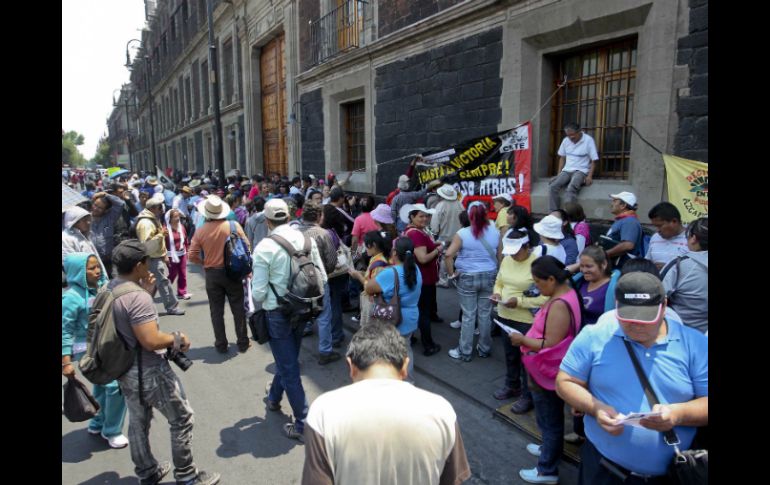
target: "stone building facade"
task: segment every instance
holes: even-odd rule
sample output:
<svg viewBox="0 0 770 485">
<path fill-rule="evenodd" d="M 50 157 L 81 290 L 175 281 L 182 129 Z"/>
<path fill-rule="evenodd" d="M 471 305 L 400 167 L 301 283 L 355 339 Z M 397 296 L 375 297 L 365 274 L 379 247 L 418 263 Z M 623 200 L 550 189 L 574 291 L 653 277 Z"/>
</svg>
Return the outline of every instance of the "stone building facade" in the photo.
<svg viewBox="0 0 770 485">
<path fill-rule="evenodd" d="M 132 151 L 133 147 L 132 142 L 136 132 L 132 117 L 136 119 L 135 108 L 135 99 L 128 83 L 121 88 L 119 96 L 113 99 L 113 110 L 107 120 L 108 134 L 110 146 L 110 158 L 112 166 L 121 166 L 129 169 L 131 166 L 130 162 L 133 154 Z M 128 108 L 128 117 L 126 112 Z"/>
<path fill-rule="evenodd" d="M 610 219 L 608 194 L 628 190 L 638 194 L 642 220 L 650 207 L 664 196 L 664 169 L 660 155 L 631 131 L 631 126 L 659 150 L 707 162 L 707 114 L 707 0 L 372 0 L 234 0 L 213 2 L 218 52 L 225 167 L 247 174 L 276 171 L 284 175 L 354 171 L 349 190 L 386 195 L 406 168 L 410 155 L 450 145 L 475 136 L 502 131 L 532 119 L 532 208 L 537 214 L 547 211 L 547 183 L 555 173 L 562 124 L 577 120 L 598 142 L 601 159 L 593 185 L 582 190 L 579 197 L 590 219 Z M 149 98 L 142 71 L 149 67 L 158 165 L 200 171 L 215 167 L 205 0 L 159 0 L 153 10 L 133 67 L 132 80 L 140 96 L 135 150 L 144 167 L 149 167 Z M 568 83 L 552 97 L 566 74 Z"/>
</svg>

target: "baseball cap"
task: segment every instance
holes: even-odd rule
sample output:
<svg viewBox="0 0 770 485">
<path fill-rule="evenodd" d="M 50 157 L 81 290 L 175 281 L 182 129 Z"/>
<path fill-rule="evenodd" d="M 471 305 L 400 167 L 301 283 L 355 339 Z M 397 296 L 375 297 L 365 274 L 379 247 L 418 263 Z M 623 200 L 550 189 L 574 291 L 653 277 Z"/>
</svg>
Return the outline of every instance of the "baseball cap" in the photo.
<svg viewBox="0 0 770 485">
<path fill-rule="evenodd" d="M 637 203 L 637 198 L 633 193 L 624 191 L 617 194 L 610 194 L 611 199 L 617 199 L 621 200 L 631 207 L 636 207 Z"/>
<path fill-rule="evenodd" d="M 265 204 L 264 211 L 265 217 L 270 220 L 278 221 L 282 221 L 289 217 L 289 210 L 288 206 L 284 200 L 276 198 L 270 200 Z"/>
<path fill-rule="evenodd" d="M 621 321 L 642 324 L 657 324 L 663 313 L 663 303 L 665 299 L 665 290 L 661 281 L 654 275 L 644 272 L 632 272 L 624 275 L 618 280 L 615 290 L 615 297 L 617 301 L 616 316 Z"/>
<path fill-rule="evenodd" d="M 122 242 L 115 247 L 112 252 L 112 261 L 117 267 L 134 266 L 143 260 L 148 254 L 145 244 L 136 239 L 129 239 Z"/>
<path fill-rule="evenodd" d="M 162 205 L 164 203 L 164 199 L 162 195 L 158 196 L 158 194 L 155 195 L 146 201 L 145 207 L 146 209 L 150 209 L 154 207 Z"/>
<path fill-rule="evenodd" d="M 502 193 L 497 195 L 493 197 L 493 201 L 494 200 L 500 199 L 506 201 L 509 205 L 513 203 L 513 200 L 510 194 L 506 193 Z"/>
</svg>

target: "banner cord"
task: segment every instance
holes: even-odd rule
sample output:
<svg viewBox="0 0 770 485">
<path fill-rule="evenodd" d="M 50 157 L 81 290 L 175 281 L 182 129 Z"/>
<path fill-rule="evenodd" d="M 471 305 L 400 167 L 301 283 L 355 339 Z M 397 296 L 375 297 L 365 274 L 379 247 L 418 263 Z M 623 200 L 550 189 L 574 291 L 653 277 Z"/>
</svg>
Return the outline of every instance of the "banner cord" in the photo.
<svg viewBox="0 0 770 485">
<path fill-rule="evenodd" d="M 631 130 L 635 133 L 636 133 L 638 137 L 660 155 L 663 155 L 663 152 L 653 145 L 648 141 L 632 126 L 630 126 Z"/>
<path fill-rule="evenodd" d="M 567 83 L 567 76 L 565 75 L 562 83 L 557 84 L 557 88 L 539 109 L 526 121 L 522 122 L 510 129 L 504 130 L 495 134 L 498 135 L 512 131 L 535 119 L 540 113 L 556 95 Z M 379 166 L 397 162 L 407 158 L 413 158 L 423 155 L 420 153 L 413 153 L 375 164 L 378 168 Z M 348 172 L 362 172 L 366 171 L 366 167 L 354 170 Z"/>
</svg>

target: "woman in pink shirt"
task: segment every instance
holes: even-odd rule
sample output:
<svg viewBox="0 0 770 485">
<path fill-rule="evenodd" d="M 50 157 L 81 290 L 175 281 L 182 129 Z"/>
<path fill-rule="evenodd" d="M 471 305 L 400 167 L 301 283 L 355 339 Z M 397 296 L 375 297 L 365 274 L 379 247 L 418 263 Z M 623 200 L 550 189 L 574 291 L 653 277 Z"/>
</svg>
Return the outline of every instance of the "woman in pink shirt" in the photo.
<svg viewBox="0 0 770 485">
<path fill-rule="evenodd" d="M 365 195 L 360 200 L 360 206 L 362 213 L 355 219 L 352 231 L 352 247 L 356 249 L 359 253 L 363 251 L 364 236 L 367 232 L 380 230 L 370 214 L 375 207 L 375 202 L 374 197 L 370 195 Z"/>
</svg>

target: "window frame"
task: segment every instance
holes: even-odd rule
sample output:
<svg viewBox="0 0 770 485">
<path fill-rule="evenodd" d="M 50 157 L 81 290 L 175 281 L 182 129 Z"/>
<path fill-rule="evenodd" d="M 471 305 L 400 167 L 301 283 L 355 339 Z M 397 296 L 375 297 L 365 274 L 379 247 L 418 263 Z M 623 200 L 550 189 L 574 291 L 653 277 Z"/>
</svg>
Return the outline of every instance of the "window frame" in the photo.
<svg viewBox="0 0 770 485">
<path fill-rule="evenodd" d="M 360 99 L 344 103 L 341 106 L 343 113 L 344 142 L 343 144 L 345 156 L 344 158 L 345 168 L 348 171 L 365 170 L 367 165 L 366 154 L 366 103 L 365 99 Z M 353 126 L 354 119 L 358 124 Z"/>
</svg>

